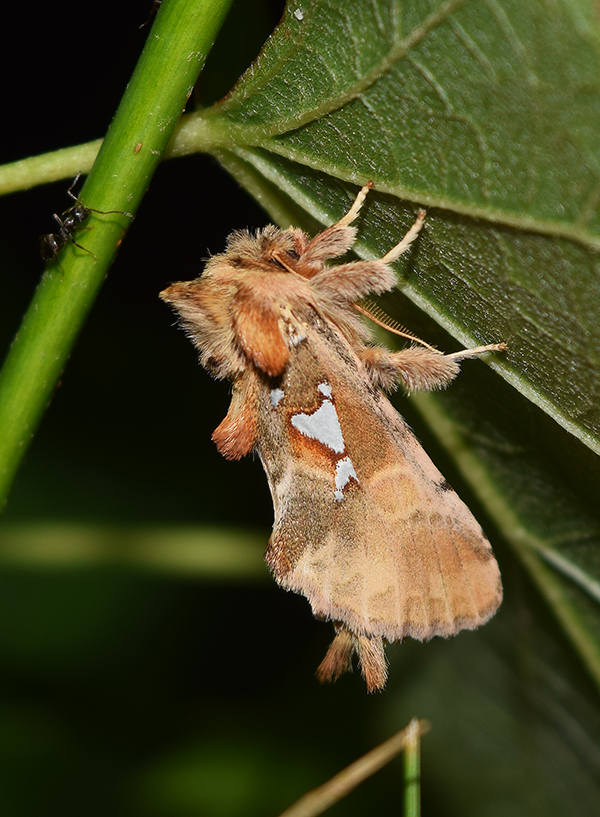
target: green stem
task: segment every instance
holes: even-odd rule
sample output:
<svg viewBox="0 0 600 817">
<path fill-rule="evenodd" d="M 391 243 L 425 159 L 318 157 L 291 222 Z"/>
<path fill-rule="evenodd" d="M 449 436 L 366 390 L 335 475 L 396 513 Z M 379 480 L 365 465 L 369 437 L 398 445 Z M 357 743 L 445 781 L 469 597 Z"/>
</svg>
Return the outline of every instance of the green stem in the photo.
<svg viewBox="0 0 600 817">
<path fill-rule="evenodd" d="M 421 728 L 418 720 L 413 719 L 407 728 L 407 735 L 404 753 L 404 817 L 419 817 L 421 812 L 420 805 L 420 750 Z"/>
<path fill-rule="evenodd" d="M 99 210 L 122 210 L 135 213 L 170 139 L 211 47 L 233 0 L 164 0 L 143 52 L 80 196 L 87 206 Z M 0 376 L 0 508 L 4 502 L 22 458 L 47 406 L 75 341 L 95 298 L 130 220 L 123 214 L 102 215 L 93 213 L 88 223 L 95 228 L 78 234 L 89 253 L 69 245 L 60 255 L 61 268 L 53 262 L 43 276 L 11 347 Z"/>
<path fill-rule="evenodd" d="M 316 817 L 346 796 L 365 780 L 391 761 L 400 751 L 411 752 L 414 763 L 414 746 L 418 754 L 421 736 L 429 730 L 429 723 L 413 718 L 407 727 L 394 735 L 347 767 L 321 786 L 307 793 L 282 813 L 279 817 Z M 417 811 L 409 810 L 405 812 L 408 817 L 419 817 L 418 773 L 416 779 L 417 795 Z M 406 775 L 405 779 L 411 782 L 413 778 Z"/>
</svg>

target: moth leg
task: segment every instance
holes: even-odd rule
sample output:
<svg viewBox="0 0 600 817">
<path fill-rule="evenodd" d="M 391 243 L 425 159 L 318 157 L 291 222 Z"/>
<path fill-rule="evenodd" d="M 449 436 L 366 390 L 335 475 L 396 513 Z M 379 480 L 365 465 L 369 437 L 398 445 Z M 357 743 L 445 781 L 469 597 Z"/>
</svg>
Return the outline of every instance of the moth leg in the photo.
<svg viewBox="0 0 600 817">
<path fill-rule="evenodd" d="M 234 312 L 233 323 L 236 339 L 248 359 L 262 371 L 271 376 L 280 375 L 289 359 L 289 351 L 285 339 L 282 334 L 278 312 L 273 304 L 257 295 L 248 285 L 240 285 L 233 299 Z"/>
<path fill-rule="evenodd" d="M 365 185 L 363 186 L 357 195 L 354 202 L 349 210 L 336 224 L 332 225 L 334 227 L 343 227 L 352 223 L 353 220 L 357 217 L 369 191 L 375 185 L 371 180 Z"/>
<path fill-rule="evenodd" d="M 506 349 L 506 344 L 501 343 L 483 346 L 446 355 L 434 349 L 421 346 L 412 346 L 406 349 L 392 353 L 380 347 L 367 347 L 361 351 L 360 356 L 368 374 L 374 384 L 386 390 L 392 390 L 401 384 L 409 391 L 438 389 L 446 387 L 459 373 L 461 360 L 478 356 L 489 351 L 502 351 Z"/>
<path fill-rule="evenodd" d="M 373 637 L 357 636 L 357 650 L 361 671 L 366 683 L 368 693 L 382 690 L 386 683 L 388 674 L 387 669 L 387 662 L 384 649 L 383 638 L 379 637 Z"/>
<path fill-rule="evenodd" d="M 487 352 L 498 351 L 506 351 L 508 347 L 504 341 L 496 344 L 491 344 L 460 351 L 446 355 L 446 357 L 455 360 L 459 360 L 473 358 Z"/>
<path fill-rule="evenodd" d="M 358 261 L 323 269 L 313 277 L 313 285 L 321 291 L 329 293 L 350 303 L 371 292 L 380 293 L 391 289 L 395 283 L 395 273 L 389 265 L 399 258 L 411 245 L 417 237 L 425 221 L 426 211 L 420 208 L 415 221 L 400 242 L 381 259 Z M 330 231 L 354 229 L 344 226 L 356 217 L 371 186 L 367 185 L 360 191 L 352 207 L 341 220 L 315 238 L 311 244 L 318 240 L 331 240 L 331 236 L 326 236 Z M 364 312 L 359 305 L 355 305 L 359 311 Z M 335 256 L 325 255 L 322 258 Z"/>
<path fill-rule="evenodd" d="M 324 659 L 317 670 L 317 678 L 321 683 L 332 682 L 336 680 L 344 673 L 351 670 L 351 661 L 353 654 L 357 653 L 362 674 L 366 682 L 368 693 L 383 689 L 387 680 L 387 663 L 384 651 L 383 641 L 381 637 L 370 637 L 358 635 L 348 630 L 342 625 L 336 625 L 337 633 Z"/>
<path fill-rule="evenodd" d="M 381 293 L 389 290 L 395 285 L 396 277 L 393 269 L 381 260 L 360 260 L 324 268 L 312 278 L 312 284 L 315 289 L 332 297 L 337 300 L 356 306 L 355 301 L 369 293 Z"/>
<path fill-rule="evenodd" d="M 247 376 L 234 385 L 231 403 L 227 415 L 213 433 L 212 438 L 216 445 L 219 452 L 226 458 L 232 460 L 237 460 L 249 453 L 254 447 L 257 436 L 257 415 L 254 382 Z"/>
<path fill-rule="evenodd" d="M 309 264 L 341 256 L 353 245 L 356 235 L 356 228 L 349 226 L 357 216 L 369 191 L 373 186 L 373 182 L 371 181 L 362 187 L 350 209 L 339 221 L 327 228 L 312 239 L 308 244 L 302 255 L 302 259 L 305 264 Z"/>
<path fill-rule="evenodd" d="M 414 223 L 398 244 L 393 247 L 381 260 L 384 264 L 390 264 L 397 260 L 410 246 L 418 236 L 425 222 L 426 214 L 426 210 L 420 208 Z"/>
</svg>

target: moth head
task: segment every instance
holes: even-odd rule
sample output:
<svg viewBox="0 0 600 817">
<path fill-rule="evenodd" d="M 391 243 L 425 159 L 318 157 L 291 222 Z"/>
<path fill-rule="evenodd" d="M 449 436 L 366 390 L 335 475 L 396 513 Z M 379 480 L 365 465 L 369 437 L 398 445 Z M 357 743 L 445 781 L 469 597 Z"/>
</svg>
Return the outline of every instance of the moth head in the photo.
<svg viewBox="0 0 600 817">
<path fill-rule="evenodd" d="M 177 314 L 180 324 L 199 351 L 201 364 L 217 377 L 232 377 L 235 373 L 243 370 L 244 363 L 236 349 L 231 321 L 230 305 L 235 293 L 235 288 L 231 282 L 210 279 L 204 275 L 191 281 L 174 283 L 160 293 L 160 298 L 171 306 Z"/>
<path fill-rule="evenodd" d="M 159 297 L 175 309 L 183 320 L 195 319 L 198 311 L 204 309 L 207 294 L 206 288 L 203 284 L 203 278 L 201 277 L 193 280 L 174 283 L 159 293 Z"/>
<path fill-rule="evenodd" d="M 308 243 L 308 238 L 301 230 L 293 228 L 282 230 L 272 225 L 267 226 L 252 233 L 247 230 L 234 231 L 228 238 L 225 252 L 212 257 L 208 263 L 204 275 L 212 277 L 222 273 L 224 267 L 243 272 L 299 272 L 298 265 Z"/>
</svg>

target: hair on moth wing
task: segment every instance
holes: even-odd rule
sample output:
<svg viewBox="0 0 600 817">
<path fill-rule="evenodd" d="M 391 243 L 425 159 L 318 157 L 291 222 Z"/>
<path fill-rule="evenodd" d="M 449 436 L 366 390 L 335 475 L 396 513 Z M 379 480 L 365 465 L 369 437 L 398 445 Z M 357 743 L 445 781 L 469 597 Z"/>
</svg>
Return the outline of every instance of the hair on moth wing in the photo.
<svg viewBox="0 0 600 817">
<path fill-rule="evenodd" d="M 376 345 L 360 314 L 386 324 L 386 315 L 370 308 L 364 297 L 390 290 L 396 282 L 391 264 L 411 247 L 426 221 L 423 209 L 401 241 L 380 259 L 351 261 L 330 267 L 326 262 L 349 251 L 356 237 L 355 219 L 373 183 L 361 189 L 348 213 L 313 238 L 297 228 L 282 230 L 272 225 L 253 233 L 238 230 L 230 235 L 225 252 L 210 258 L 202 275 L 195 280 L 172 284 L 160 296 L 177 311 L 181 324 L 199 351 L 200 363 L 216 377 L 232 380 L 232 397 L 229 412 L 212 435 L 220 453 L 233 460 L 256 450 L 265 470 L 274 505 L 274 525 L 264 558 L 279 585 L 307 597 L 316 618 L 333 621 L 336 636 L 316 674 L 321 681 L 333 681 L 348 669 L 356 652 L 368 691 L 382 690 L 388 676 L 384 645 L 409 636 L 422 641 L 481 626 L 495 613 L 503 597 L 499 570 L 489 544 L 475 518 L 441 475 L 381 389 L 433 389 L 447 386 L 458 373 L 461 360 L 507 348 L 500 342 L 445 355 L 396 324 L 389 328 L 413 343 L 397 353 Z"/>
</svg>

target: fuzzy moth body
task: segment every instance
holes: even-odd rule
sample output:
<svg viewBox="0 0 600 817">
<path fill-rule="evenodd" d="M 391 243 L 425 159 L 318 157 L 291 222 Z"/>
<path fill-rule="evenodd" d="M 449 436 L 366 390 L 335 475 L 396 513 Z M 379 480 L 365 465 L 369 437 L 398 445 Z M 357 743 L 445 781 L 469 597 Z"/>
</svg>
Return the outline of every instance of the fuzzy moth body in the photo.
<svg viewBox="0 0 600 817">
<path fill-rule="evenodd" d="M 391 290 L 396 280 L 391 264 L 410 246 L 424 224 L 424 210 L 404 239 L 382 259 L 327 266 L 326 260 L 343 255 L 354 243 L 356 230 L 352 226 L 371 184 L 362 189 L 350 211 L 338 222 L 311 239 L 299 229 L 281 230 L 271 225 L 256 233 L 234 232 L 224 253 L 211 258 L 200 278 L 171 285 L 160 296 L 178 312 L 180 321 L 199 351 L 201 364 L 215 376 L 232 380 L 233 393 L 229 412 L 212 436 L 221 454 L 233 460 L 257 450 L 265 470 L 274 503 L 274 525 L 265 558 L 280 586 L 306 596 L 316 617 L 333 621 L 337 634 L 317 673 L 321 681 L 332 681 L 349 668 L 356 651 L 369 692 L 383 688 L 388 674 L 383 644 L 410 636 L 421 641 L 479 627 L 495 613 L 502 599 L 500 574 L 490 546 L 474 517 L 441 475 L 382 391 L 402 385 L 410 390 L 444 387 L 457 375 L 461 359 L 504 348 L 503 343 L 445 355 L 421 342 L 395 353 L 374 345 L 355 308 L 364 295 Z"/>
</svg>

